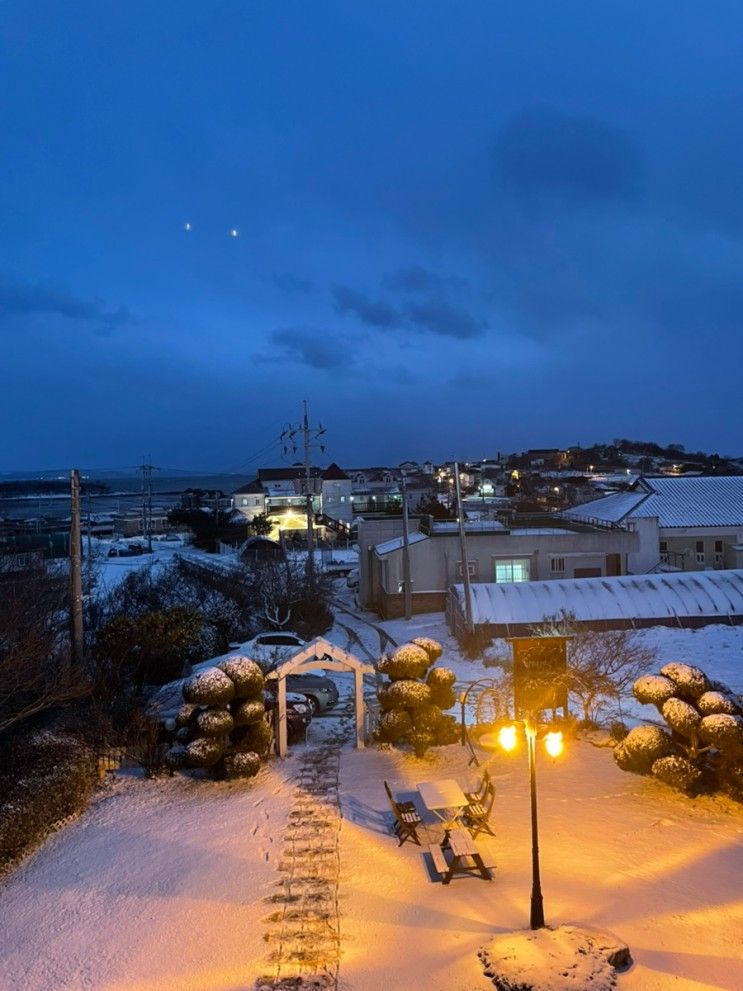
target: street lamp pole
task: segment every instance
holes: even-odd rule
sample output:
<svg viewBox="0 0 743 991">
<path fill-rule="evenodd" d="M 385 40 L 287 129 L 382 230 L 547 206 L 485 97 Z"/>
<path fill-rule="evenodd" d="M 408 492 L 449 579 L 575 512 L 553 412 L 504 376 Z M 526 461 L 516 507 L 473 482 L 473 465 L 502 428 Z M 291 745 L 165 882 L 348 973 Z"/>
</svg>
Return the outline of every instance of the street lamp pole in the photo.
<svg viewBox="0 0 743 991">
<path fill-rule="evenodd" d="M 544 928 L 545 924 L 541 886 L 539 856 L 537 802 L 536 767 L 536 748 L 537 728 L 536 723 L 528 719 L 524 722 L 527 744 L 530 784 L 531 816 L 532 862 L 532 880 L 530 926 L 532 930 Z"/>
</svg>

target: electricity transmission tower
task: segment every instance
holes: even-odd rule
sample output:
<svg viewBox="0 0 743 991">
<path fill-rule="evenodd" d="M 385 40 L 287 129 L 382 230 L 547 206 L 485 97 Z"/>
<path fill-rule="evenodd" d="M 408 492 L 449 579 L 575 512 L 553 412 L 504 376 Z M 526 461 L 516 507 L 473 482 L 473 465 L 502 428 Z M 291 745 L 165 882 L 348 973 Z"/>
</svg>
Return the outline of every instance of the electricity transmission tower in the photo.
<svg viewBox="0 0 743 991">
<path fill-rule="evenodd" d="M 152 472 L 160 469 L 148 462 L 147 464 L 143 456 L 143 463 L 137 468 L 142 474 L 142 506 L 143 536 L 147 538 L 148 552 L 152 553 Z"/>
<path fill-rule="evenodd" d="M 313 480 L 312 473 L 311 450 L 318 449 L 324 454 L 325 446 L 316 442 L 325 432 L 325 428 L 320 424 L 316 427 L 311 427 L 309 423 L 309 415 L 308 402 L 303 400 L 303 419 L 301 424 L 295 426 L 291 425 L 282 432 L 280 439 L 284 444 L 283 449 L 286 454 L 290 448 L 295 454 L 298 449 L 297 440 L 301 437 L 299 441 L 303 450 L 303 456 L 305 476 L 304 484 L 306 504 L 307 547 L 308 551 L 307 564 L 307 573 L 310 584 L 314 583 L 315 568 L 314 553 L 314 533 Z"/>
</svg>

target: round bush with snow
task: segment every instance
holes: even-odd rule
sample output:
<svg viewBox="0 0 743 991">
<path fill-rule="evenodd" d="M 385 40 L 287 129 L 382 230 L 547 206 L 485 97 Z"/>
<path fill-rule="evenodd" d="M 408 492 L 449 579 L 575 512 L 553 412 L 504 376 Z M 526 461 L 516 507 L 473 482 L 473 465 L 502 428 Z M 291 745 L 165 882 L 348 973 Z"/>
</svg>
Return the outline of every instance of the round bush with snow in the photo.
<svg viewBox="0 0 743 991">
<path fill-rule="evenodd" d="M 739 716 L 726 714 L 714 714 L 702 718 L 699 727 L 699 736 L 702 741 L 716 748 L 724 756 L 730 759 L 740 759 L 743 755 L 743 718 Z"/>
<path fill-rule="evenodd" d="M 394 709 L 416 709 L 431 704 L 431 691 L 428 686 L 420 682 L 412 680 L 400 680 L 392 683 L 388 690 L 388 696 Z"/>
<path fill-rule="evenodd" d="M 264 687 L 264 675 L 259 665 L 253 660 L 244 656 L 233 656 L 219 663 L 218 668 L 230 678 L 235 688 L 235 696 L 240 699 L 247 699 L 256 698 L 262 691 Z"/>
<path fill-rule="evenodd" d="M 633 685 L 633 694 L 638 701 L 644 704 L 653 704 L 659 707 L 666 701 L 675 695 L 676 685 L 671 679 L 660 675 L 648 675 L 638 678 Z"/>
<path fill-rule="evenodd" d="M 433 663 L 443 654 L 443 646 L 437 641 L 427 637 L 416 637 L 411 642 L 415 645 L 421 647 L 427 653 L 431 663 Z"/>
<path fill-rule="evenodd" d="M 196 723 L 198 730 L 203 736 L 210 737 L 226 737 L 231 733 L 234 727 L 234 721 L 232 716 L 225 708 L 210 708 L 199 711 L 196 717 Z"/>
<path fill-rule="evenodd" d="M 670 662 L 661 668 L 660 674 L 672 680 L 676 686 L 675 695 L 685 699 L 696 699 L 710 688 L 708 679 L 702 670 L 691 665 L 677 662 Z"/>
<path fill-rule="evenodd" d="M 234 720 L 235 726 L 246 726 L 260 721 L 264 718 L 265 712 L 265 704 L 261 701 L 252 701 L 248 700 L 237 704 L 233 704 L 232 713 Z"/>
<path fill-rule="evenodd" d="M 273 741 L 273 731 L 264 719 L 239 729 L 236 734 L 238 738 L 233 744 L 233 749 L 237 752 L 255 752 L 263 757 L 267 756 Z"/>
<path fill-rule="evenodd" d="M 614 757 L 617 763 L 622 769 L 642 774 L 649 773 L 653 764 L 657 760 L 670 754 L 672 747 L 670 736 L 661 729 L 653 726 L 640 726 L 631 729 L 623 741 L 614 748 Z"/>
<path fill-rule="evenodd" d="M 384 658 L 378 664 L 378 670 L 394 682 L 405 679 L 410 680 L 424 677 L 431 663 L 428 653 L 421 647 L 411 643 L 397 648 L 392 655 Z"/>
<path fill-rule="evenodd" d="M 235 696 L 235 688 L 231 679 L 222 671 L 216 667 L 209 668 L 187 680 L 183 688 L 183 694 L 186 701 L 193 704 L 202 704 L 214 706 L 223 706 L 230 702 Z"/>
<path fill-rule="evenodd" d="M 652 764 L 651 771 L 652 775 L 672 787 L 685 792 L 690 793 L 694 791 L 702 778 L 702 773 L 690 760 L 677 756 L 667 756 L 657 760 Z"/>
<path fill-rule="evenodd" d="M 216 764 L 224 754 L 224 741 L 220 739 L 203 737 L 199 737 L 188 744 L 186 748 L 186 766 L 193 768 L 209 768 Z"/>
<path fill-rule="evenodd" d="M 688 738 L 696 731 L 701 720 L 701 716 L 694 706 L 689 703 L 675 697 L 667 700 L 663 705 L 661 711 L 664 719 L 672 729 Z"/>
<path fill-rule="evenodd" d="M 735 715 L 739 713 L 739 708 L 731 698 L 719 691 L 708 691 L 701 695 L 698 699 L 696 704 L 700 712 L 704 715 L 724 714 Z"/>
<path fill-rule="evenodd" d="M 247 778 L 254 777 L 258 772 L 260 768 L 261 758 L 257 753 L 246 751 L 227 755 L 225 758 L 225 769 L 228 776 L 232 778 Z"/>
<path fill-rule="evenodd" d="M 401 742 L 413 729 L 411 717 L 407 710 L 392 710 L 383 713 L 380 718 L 377 731 L 377 737 L 380 741 L 395 744 Z"/>
<path fill-rule="evenodd" d="M 198 710 L 198 706 L 188 703 L 184 703 L 179 709 L 175 718 L 176 728 L 183 728 L 191 725 L 196 713 Z"/>
</svg>

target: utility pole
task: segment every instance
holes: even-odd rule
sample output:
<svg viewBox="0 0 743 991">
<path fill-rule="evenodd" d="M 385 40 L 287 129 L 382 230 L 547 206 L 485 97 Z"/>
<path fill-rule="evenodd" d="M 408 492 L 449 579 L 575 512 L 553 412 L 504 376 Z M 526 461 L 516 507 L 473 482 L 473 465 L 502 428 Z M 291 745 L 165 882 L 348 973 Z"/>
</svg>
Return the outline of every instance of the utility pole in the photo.
<svg viewBox="0 0 743 991">
<path fill-rule="evenodd" d="M 87 566 L 89 575 L 92 568 L 92 531 L 91 508 L 91 494 L 89 490 L 87 494 L 86 502 L 87 506 Z"/>
<path fill-rule="evenodd" d="M 75 669 L 79 669 L 82 665 L 83 657 L 83 632 L 81 550 L 80 493 L 80 477 L 78 469 L 71 469 L 71 519 L 69 548 L 70 572 L 71 628 L 72 653 Z"/>
<path fill-rule="evenodd" d="M 411 578 L 410 557 L 409 526 L 406 483 L 404 471 L 401 471 L 401 482 L 403 529 L 403 577 L 404 611 L 405 620 L 409 621 L 412 617 L 412 595 Z"/>
<path fill-rule="evenodd" d="M 158 469 L 150 463 L 146 463 L 143 456 L 143 463 L 138 467 L 142 474 L 142 511 L 143 533 L 147 540 L 148 548 L 148 552 L 152 553 L 152 472 Z"/>
<path fill-rule="evenodd" d="M 308 401 L 303 400 L 303 418 L 301 426 L 291 426 L 281 433 L 281 440 L 288 439 L 292 441 L 292 449 L 295 453 L 297 448 L 293 441 L 296 435 L 301 433 L 302 437 L 303 456 L 305 476 L 307 544 L 308 555 L 307 560 L 307 574 L 310 586 L 314 586 L 315 569 L 314 552 L 314 526 L 313 487 L 311 453 L 312 448 L 318 447 L 323 453 L 325 449 L 324 445 L 313 443 L 313 438 L 317 439 L 325 433 L 325 429 L 321 424 L 314 428 L 310 427 L 309 418 Z M 285 454 L 288 448 L 284 446 Z"/>
<path fill-rule="evenodd" d="M 454 466 L 459 528 L 462 563 L 463 582 L 465 605 L 465 618 L 466 632 L 471 635 L 474 631 L 471 595 L 471 586 L 468 565 L 464 513 L 461 496 L 461 491 L 458 462 L 454 462 Z"/>
</svg>

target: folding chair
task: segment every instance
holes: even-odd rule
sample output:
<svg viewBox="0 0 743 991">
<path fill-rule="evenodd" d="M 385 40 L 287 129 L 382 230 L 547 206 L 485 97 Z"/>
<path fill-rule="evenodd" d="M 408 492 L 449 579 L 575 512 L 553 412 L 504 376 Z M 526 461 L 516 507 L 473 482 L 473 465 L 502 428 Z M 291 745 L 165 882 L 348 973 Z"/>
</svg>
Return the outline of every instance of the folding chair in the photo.
<svg viewBox="0 0 743 991">
<path fill-rule="evenodd" d="M 496 789 L 492 782 L 488 782 L 482 801 L 470 803 L 465 810 L 462 820 L 474 839 L 483 831 L 495 837 L 489 821 L 495 798 Z"/>
<path fill-rule="evenodd" d="M 395 820 L 393 826 L 394 831 L 398 838 L 400 847 L 407 839 L 414 841 L 417 845 L 421 845 L 417 832 L 417 828 L 423 821 L 414 806 L 410 809 L 402 808 L 394 799 L 386 781 L 385 788 Z"/>
<path fill-rule="evenodd" d="M 482 803 L 486 793 L 488 786 L 491 782 L 490 772 L 485 768 L 483 771 L 482 777 L 475 791 L 471 792 L 464 792 L 470 804 Z"/>
<path fill-rule="evenodd" d="M 414 801 L 406 801 L 400 802 L 395 799 L 387 782 L 383 781 L 384 785 L 389 801 L 397 806 L 401 811 L 410 812 L 417 812 L 417 811 Z"/>
</svg>

